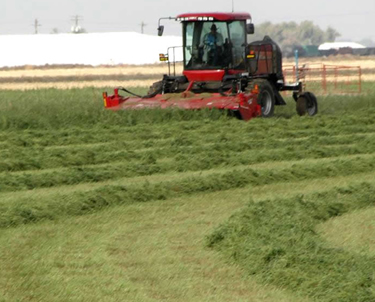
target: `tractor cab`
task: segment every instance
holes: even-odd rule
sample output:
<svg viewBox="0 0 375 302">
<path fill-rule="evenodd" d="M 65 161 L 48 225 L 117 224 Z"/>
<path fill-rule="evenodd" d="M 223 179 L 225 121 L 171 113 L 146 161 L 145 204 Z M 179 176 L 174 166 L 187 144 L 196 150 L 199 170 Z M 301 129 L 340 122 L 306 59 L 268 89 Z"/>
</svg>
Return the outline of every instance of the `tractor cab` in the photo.
<svg viewBox="0 0 375 302">
<path fill-rule="evenodd" d="M 245 64 L 247 40 L 247 34 L 254 34 L 254 27 L 252 23 L 250 14 L 246 13 L 189 13 L 177 16 L 176 20 L 182 22 L 183 34 L 183 53 L 184 75 L 190 80 L 200 81 L 211 80 L 221 81 L 224 75 L 225 71 L 233 74 L 243 72 L 246 68 Z"/>
</svg>

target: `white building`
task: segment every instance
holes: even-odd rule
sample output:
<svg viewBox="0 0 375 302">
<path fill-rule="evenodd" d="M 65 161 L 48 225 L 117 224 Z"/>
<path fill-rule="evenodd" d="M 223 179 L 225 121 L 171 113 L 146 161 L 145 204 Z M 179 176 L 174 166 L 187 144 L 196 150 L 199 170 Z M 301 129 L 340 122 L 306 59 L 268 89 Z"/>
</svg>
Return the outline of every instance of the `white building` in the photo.
<svg viewBox="0 0 375 302">
<path fill-rule="evenodd" d="M 0 35 L 0 67 L 7 67 L 28 65 L 65 64 L 102 65 L 133 64 L 150 64 L 159 62 L 159 54 L 167 52 L 168 47 L 177 46 L 182 46 L 182 38 L 175 36 L 165 36 L 161 37 L 130 32 L 119 32 L 115 33 L 98 33 L 76 34 L 49 34 L 27 35 Z M 182 60 L 182 47 L 176 50 L 176 60 Z"/>
<path fill-rule="evenodd" d="M 318 49 L 323 51 L 324 50 L 338 50 L 342 48 L 361 49 L 367 48 L 366 47 L 358 43 L 352 42 L 330 42 L 328 43 L 324 43 L 320 45 Z"/>
</svg>

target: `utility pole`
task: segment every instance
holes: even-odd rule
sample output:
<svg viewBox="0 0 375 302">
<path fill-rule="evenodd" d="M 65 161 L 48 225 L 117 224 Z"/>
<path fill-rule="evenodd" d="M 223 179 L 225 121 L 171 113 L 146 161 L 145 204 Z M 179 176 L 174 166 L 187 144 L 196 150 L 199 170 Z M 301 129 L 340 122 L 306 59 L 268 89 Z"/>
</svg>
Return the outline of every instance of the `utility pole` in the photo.
<svg viewBox="0 0 375 302">
<path fill-rule="evenodd" d="M 38 19 L 35 19 L 34 24 L 31 26 L 35 26 L 34 27 L 35 32 L 33 33 L 38 34 L 38 27 L 42 26 L 41 25 L 40 23 L 39 25 Z"/>
<path fill-rule="evenodd" d="M 80 29 L 79 22 L 80 21 L 84 20 L 83 19 L 83 17 L 78 15 L 74 15 L 76 16 L 71 17 L 71 21 L 74 21 L 74 25 L 72 27 L 72 32 L 78 31 Z"/>
<path fill-rule="evenodd" d="M 141 27 L 141 33 L 144 34 L 144 27 L 148 25 L 146 24 L 142 21 L 142 23 L 138 25 L 142 26 Z"/>
</svg>

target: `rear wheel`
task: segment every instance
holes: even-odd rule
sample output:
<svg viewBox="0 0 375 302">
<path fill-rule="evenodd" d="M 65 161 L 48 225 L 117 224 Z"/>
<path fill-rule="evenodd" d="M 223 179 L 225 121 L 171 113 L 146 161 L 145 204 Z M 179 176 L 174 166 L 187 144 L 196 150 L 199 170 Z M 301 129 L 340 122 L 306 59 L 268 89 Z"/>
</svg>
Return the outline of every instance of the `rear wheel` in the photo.
<svg viewBox="0 0 375 302">
<path fill-rule="evenodd" d="M 262 117 L 269 118 L 267 117 L 272 117 L 274 113 L 275 103 L 275 96 L 273 88 L 271 84 L 266 80 L 257 80 L 253 82 L 253 86 L 258 85 L 259 92 L 258 97 L 258 103 L 261 107 L 261 111 Z"/>
<path fill-rule="evenodd" d="M 306 92 L 305 94 L 307 97 L 307 114 L 308 112 L 309 116 L 313 116 L 317 114 L 318 112 L 318 105 L 317 100 L 314 94 L 310 92 Z"/>
<path fill-rule="evenodd" d="M 315 116 L 318 112 L 318 107 L 317 100 L 314 94 L 310 92 L 306 92 L 297 99 L 296 106 L 297 113 L 301 116 L 305 115 L 306 113 L 310 116 Z"/>
<path fill-rule="evenodd" d="M 299 96 L 296 102 L 296 109 L 299 116 L 304 116 L 306 113 L 307 101 L 306 97 L 302 96 Z"/>
</svg>

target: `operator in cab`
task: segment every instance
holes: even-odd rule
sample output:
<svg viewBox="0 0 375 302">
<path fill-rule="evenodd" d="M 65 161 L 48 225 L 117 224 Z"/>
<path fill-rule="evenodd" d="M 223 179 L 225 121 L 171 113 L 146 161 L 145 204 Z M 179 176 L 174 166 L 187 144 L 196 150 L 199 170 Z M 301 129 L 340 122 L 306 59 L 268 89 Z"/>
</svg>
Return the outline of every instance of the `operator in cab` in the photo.
<svg viewBox="0 0 375 302">
<path fill-rule="evenodd" d="M 218 64 L 218 61 L 222 53 L 223 49 L 223 36 L 219 33 L 217 32 L 217 28 L 215 24 L 212 24 L 211 29 L 210 27 L 210 32 L 204 35 L 202 41 L 200 45 L 203 49 L 203 54 L 202 61 L 208 65 L 212 65 L 214 66 Z"/>
</svg>

